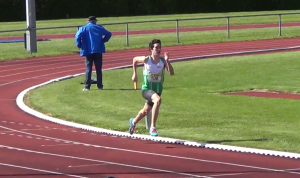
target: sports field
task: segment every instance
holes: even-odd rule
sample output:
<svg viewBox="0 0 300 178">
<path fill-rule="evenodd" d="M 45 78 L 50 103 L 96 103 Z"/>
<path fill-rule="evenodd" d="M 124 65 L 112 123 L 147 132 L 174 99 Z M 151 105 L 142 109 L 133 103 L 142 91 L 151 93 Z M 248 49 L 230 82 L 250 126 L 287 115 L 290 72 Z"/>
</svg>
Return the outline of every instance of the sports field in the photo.
<svg viewBox="0 0 300 178">
<path fill-rule="evenodd" d="M 241 56 L 174 63 L 175 73 L 173 77 L 167 76 L 163 96 L 163 102 L 158 121 L 158 133 L 163 136 L 212 143 L 260 148 L 300 153 L 298 132 L 299 124 L 297 120 L 299 101 L 295 100 L 274 99 L 224 95 L 219 93 L 230 91 L 240 91 L 252 89 L 263 89 L 280 90 L 284 92 L 299 91 L 299 82 L 297 77 L 299 73 L 298 61 L 299 52 L 267 54 L 250 56 Z M 85 79 L 81 77 L 49 85 L 31 92 L 26 99 L 27 104 L 39 111 L 58 118 L 109 129 L 124 131 L 128 130 L 128 119 L 135 116 L 144 102 L 139 91 L 132 90 L 132 82 L 130 81 L 132 69 L 104 71 L 104 81 L 105 91 L 92 90 L 86 93 L 80 90 L 84 87 L 80 83 Z M 115 50 L 146 47 L 151 38 L 161 38 L 164 46 L 181 45 L 185 44 L 256 40 L 290 37 L 299 37 L 299 27 L 286 27 L 282 37 L 278 37 L 278 29 L 274 28 L 266 29 L 254 29 L 232 30 L 230 39 L 226 39 L 226 31 L 210 31 L 181 33 L 181 43 L 177 44 L 174 34 L 135 35 L 130 38 L 131 47 L 124 47 L 124 36 L 116 36 L 107 45 L 108 50 Z M 39 42 L 39 53 L 34 56 L 67 54 L 79 52 L 74 48 L 74 39 L 61 39 L 48 42 Z M 2 48 L 5 52 L 1 55 L 1 59 L 10 59 L 24 57 L 28 57 L 29 54 L 16 53 L 20 44 L 14 44 Z M 148 133 L 142 122 L 137 129 L 137 133 Z M 252 24 L 258 24 L 262 21 L 251 21 Z"/>
<path fill-rule="evenodd" d="M 175 76 L 167 76 L 163 96 L 163 102 L 160 112 L 158 123 L 158 132 L 161 136 L 212 143 L 270 149 L 283 151 L 300 152 L 298 132 L 299 124 L 298 119 L 300 102 L 296 100 L 261 98 L 225 95 L 220 93 L 230 91 L 240 91 L 254 89 L 263 89 L 280 90 L 284 92 L 299 91 L 300 84 L 298 79 L 299 71 L 299 52 L 282 53 L 212 59 L 174 63 Z M 105 90 L 99 92 L 94 86 L 90 92 L 81 92 L 83 87 L 80 83 L 84 81 L 84 76 L 60 82 L 32 91 L 26 101 L 30 106 L 39 111 L 49 114 L 54 117 L 98 127 L 127 132 L 129 126 L 128 119 L 135 116 L 144 102 L 139 90 L 133 90 L 133 86 L 131 81 L 132 69 L 104 71 L 104 82 Z M 142 121 L 137 129 L 137 133 L 148 134 Z M 141 68 L 139 68 L 139 77 L 141 80 Z"/>
</svg>

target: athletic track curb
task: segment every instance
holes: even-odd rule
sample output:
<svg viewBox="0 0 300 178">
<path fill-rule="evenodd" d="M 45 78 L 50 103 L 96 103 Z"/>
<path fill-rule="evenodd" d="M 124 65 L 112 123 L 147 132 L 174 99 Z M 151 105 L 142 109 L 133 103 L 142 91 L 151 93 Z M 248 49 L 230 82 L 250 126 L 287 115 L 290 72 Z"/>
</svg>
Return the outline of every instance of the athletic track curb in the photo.
<svg viewBox="0 0 300 178">
<path fill-rule="evenodd" d="M 37 85 L 36 85 L 24 90 L 17 95 L 16 103 L 21 110 L 32 115 L 41 119 L 63 125 L 94 132 L 123 137 L 128 137 L 138 139 L 155 141 L 168 143 L 173 144 L 178 144 L 182 145 L 198 147 L 214 149 L 237 152 L 257 154 L 269 156 L 283 157 L 287 158 L 300 159 L 300 154 L 296 153 L 283 152 L 277 151 L 260 149 L 240 147 L 223 145 L 213 144 L 183 140 L 176 139 L 163 137 L 154 137 L 147 135 L 136 134 L 130 135 L 129 133 L 116 131 L 95 127 L 85 125 L 71 122 L 62 120 L 45 115 L 28 107 L 24 102 L 24 96 L 30 91 L 49 84 L 77 77 L 86 74 L 81 72 L 80 74 L 70 75 L 63 77 L 55 79 L 50 80 L 47 82 Z M 268 49 L 251 51 L 247 51 L 230 53 L 225 53 L 209 55 L 197 56 L 182 58 L 173 59 L 172 61 L 180 61 L 196 59 L 200 59 L 230 56 L 248 54 L 254 54 L 266 52 L 275 52 L 287 50 L 300 49 L 300 46 L 295 46 L 293 47 L 284 48 Z M 133 65 L 128 65 L 112 68 L 102 70 L 104 71 L 109 70 L 130 68 Z"/>
</svg>

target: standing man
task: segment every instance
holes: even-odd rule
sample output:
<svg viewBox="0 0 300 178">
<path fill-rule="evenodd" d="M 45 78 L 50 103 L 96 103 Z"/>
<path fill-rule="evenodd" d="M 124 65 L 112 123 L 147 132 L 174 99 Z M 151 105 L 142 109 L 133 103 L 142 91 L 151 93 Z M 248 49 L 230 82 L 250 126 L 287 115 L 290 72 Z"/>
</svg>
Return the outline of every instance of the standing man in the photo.
<svg viewBox="0 0 300 178">
<path fill-rule="evenodd" d="M 149 132 L 151 136 L 158 136 L 156 129 L 156 122 L 158 117 L 159 109 L 161 102 L 161 96 L 163 88 L 164 76 L 165 67 L 170 75 L 174 75 L 174 70 L 172 66 L 169 61 L 169 57 L 168 53 L 164 53 L 164 58 L 160 57 L 161 47 L 161 41 L 158 39 L 153 39 L 149 44 L 149 50 L 151 53 L 151 55 L 145 56 L 140 56 L 134 57 L 133 62 L 133 74 L 132 78 L 133 82 L 137 82 L 137 75 L 136 71 L 137 67 L 137 63 L 144 63 L 143 76 L 142 92 L 142 96 L 147 100 L 142 110 L 141 109 L 136 117 L 130 119 L 130 126 L 129 130 L 130 134 L 133 134 L 137 123 L 150 112 L 152 108 L 152 120 L 150 130 Z"/>
<path fill-rule="evenodd" d="M 100 25 L 97 25 L 97 20 L 95 16 L 92 16 L 88 17 L 88 24 L 84 26 L 80 27 L 75 36 L 76 42 L 76 46 L 81 49 L 80 54 L 80 56 L 85 56 L 86 71 L 85 76 L 86 77 L 85 82 L 85 86 L 82 91 L 86 91 L 90 90 L 91 83 L 91 79 L 93 63 L 95 63 L 96 72 L 97 78 L 97 85 L 98 89 L 102 90 L 103 89 L 102 78 L 102 63 L 103 55 L 101 54 L 105 53 L 105 45 L 104 43 L 108 42 L 112 35 L 111 32 L 107 31 L 105 28 Z"/>
</svg>

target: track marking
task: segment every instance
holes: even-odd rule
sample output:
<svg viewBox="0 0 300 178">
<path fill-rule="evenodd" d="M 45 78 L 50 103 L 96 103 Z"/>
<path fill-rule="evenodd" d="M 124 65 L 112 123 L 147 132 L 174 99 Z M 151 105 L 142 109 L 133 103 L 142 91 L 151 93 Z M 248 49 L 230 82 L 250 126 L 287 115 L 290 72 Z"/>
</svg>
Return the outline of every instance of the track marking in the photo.
<svg viewBox="0 0 300 178">
<path fill-rule="evenodd" d="M 66 158 L 81 160 L 94 162 L 106 164 L 113 165 L 121 166 L 125 167 L 136 168 L 141 169 L 154 171 L 166 173 L 176 174 L 180 175 L 196 177 L 205 178 L 211 178 L 213 177 L 203 176 L 197 175 L 184 173 L 172 171 L 160 169 L 153 168 L 147 167 L 138 166 L 126 164 L 118 163 L 114 162 L 104 161 L 92 159 L 78 157 L 72 156 L 63 155 L 37 151 L 30 150 L 18 148 L 6 146 L 4 145 L 0 145 L 0 148 L 5 148 L 7 149 L 20 151 L 34 153 L 34 154 L 38 154 L 52 156 Z"/>
<path fill-rule="evenodd" d="M 79 68 L 81 69 L 65 70 L 67 71 L 53 73 L 42 75 L 35 77 L 31 77 L 18 80 L 12 81 L 13 82 L 9 82 L 2 84 L 0 84 L 0 88 L 2 86 L 4 86 L 15 83 L 24 81 L 34 79 L 38 79 L 42 77 L 49 76 L 57 74 L 65 73 L 69 72 L 73 72 L 77 70 L 81 70 L 80 71 L 84 69 L 85 68 Z"/>
<path fill-rule="evenodd" d="M 83 167 L 87 167 L 98 166 L 104 166 L 108 164 L 91 164 L 89 165 L 82 165 L 73 166 L 71 165 L 67 167 L 71 168 Z"/>
<path fill-rule="evenodd" d="M 78 64 L 74 65 L 69 65 L 61 67 L 57 67 L 47 68 L 37 70 L 22 72 L 12 74 L 6 75 L 1 75 L 0 78 L 8 77 L 13 76 L 24 74 L 32 73 L 37 72 L 52 70 L 57 69 L 66 68 L 74 66 L 81 66 L 81 64 Z M 60 64 L 59 62 L 58 64 Z"/>
<path fill-rule="evenodd" d="M 0 131 L 1 134 L 12 133 L 15 131 Z"/>
<path fill-rule="evenodd" d="M 49 129 L 19 129 L 22 131 L 48 131 L 53 130 L 51 128 Z"/>
<path fill-rule="evenodd" d="M 95 145 L 78 142 L 67 140 L 50 137 L 34 134 L 24 132 L 15 130 L 1 126 L 0 127 L 1 128 L 9 130 L 13 130 L 13 131 L 21 133 L 39 137 L 46 138 L 53 140 L 59 140 L 65 142 L 71 142 L 75 144 L 76 145 L 86 145 L 104 149 L 121 151 L 125 152 L 129 152 L 133 153 L 149 155 L 156 156 L 166 157 L 178 159 L 190 160 L 194 161 L 210 163 L 225 165 L 240 167 L 250 168 L 254 169 L 271 171 L 284 172 L 294 174 L 299 174 L 300 176 L 300 172 L 294 172 L 278 170 L 270 168 L 259 167 L 246 165 L 223 162 L 208 160 L 193 158 L 177 156 L 163 154 L 159 154 L 155 153 L 138 151 L 133 150 L 125 149 L 110 147 Z"/>
<path fill-rule="evenodd" d="M 0 165 L 10 167 L 25 169 L 30 170 L 41 172 L 53 174 L 58 175 L 62 175 L 70 177 L 83 178 L 89 178 L 87 177 L 79 176 L 68 174 L 61 173 L 57 172 L 50 171 L 38 169 L 26 167 L 14 165 L 2 163 L 0 163 Z"/>
<path fill-rule="evenodd" d="M 54 145 L 40 145 L 43 147 L 51 147 L 62 146 L 66 146 L 75 145 L 73 144 L 58 144 Z"/>
<path fill-rule="evenodd" d="M 53 129 L 51 129 L 20 129 L 20 131 L 49 131 Z M 14 131 L 0 131 L 0 133 L 12 133 L 16 131 Z"/>
<path fill-rule="evenodd" d="M 85 70 L 85 68 L 79 68 L 77 69 L 67 70 L 59 72 L 56 72 L 48 74 L 40 75 L 35 77 L 31 77 L 18 80 L 16 80 L 14 81 L 1 84 L 0 83 L 0 87 L 15 83 L 24 81 L 34 79 L 40 79 L 44 77 L 58 74 L 66 73 L 70 72 L 79 71 Z M 112 65 L 124 64 L 128 64 L 128 62 L 122 62 L 118 63 Z M 108 66 L 109 66 L 113 64 L 105 64 L 107 65 L 103 65 L 103 69 L 107 67 Z"/>
<path fill-rule="evenodd" d="M 229 176 L 235 176 L 244 175 L 253 174 L 256 172 L 250 172 L 252 173 L 248 172 L 250 173 L 238 173 L 226 174 L 222 174 L 208 175 L 211 177 L 216 177 Z"/>
</svg>

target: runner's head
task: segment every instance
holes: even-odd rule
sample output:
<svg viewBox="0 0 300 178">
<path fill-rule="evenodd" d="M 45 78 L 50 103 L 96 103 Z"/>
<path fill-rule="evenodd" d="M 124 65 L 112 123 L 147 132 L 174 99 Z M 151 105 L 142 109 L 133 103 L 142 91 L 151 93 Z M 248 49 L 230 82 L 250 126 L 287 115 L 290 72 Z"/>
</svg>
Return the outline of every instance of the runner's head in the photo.
<svg viewBox="0 0 300 178">
<path fill-rule="evenodd" d="M 149 51 L 152 52 L 152 55 L 160 55 L 161 49 L 161 41 L 158 39 L 153 39 L 149 44 Z"/>
</svg>

